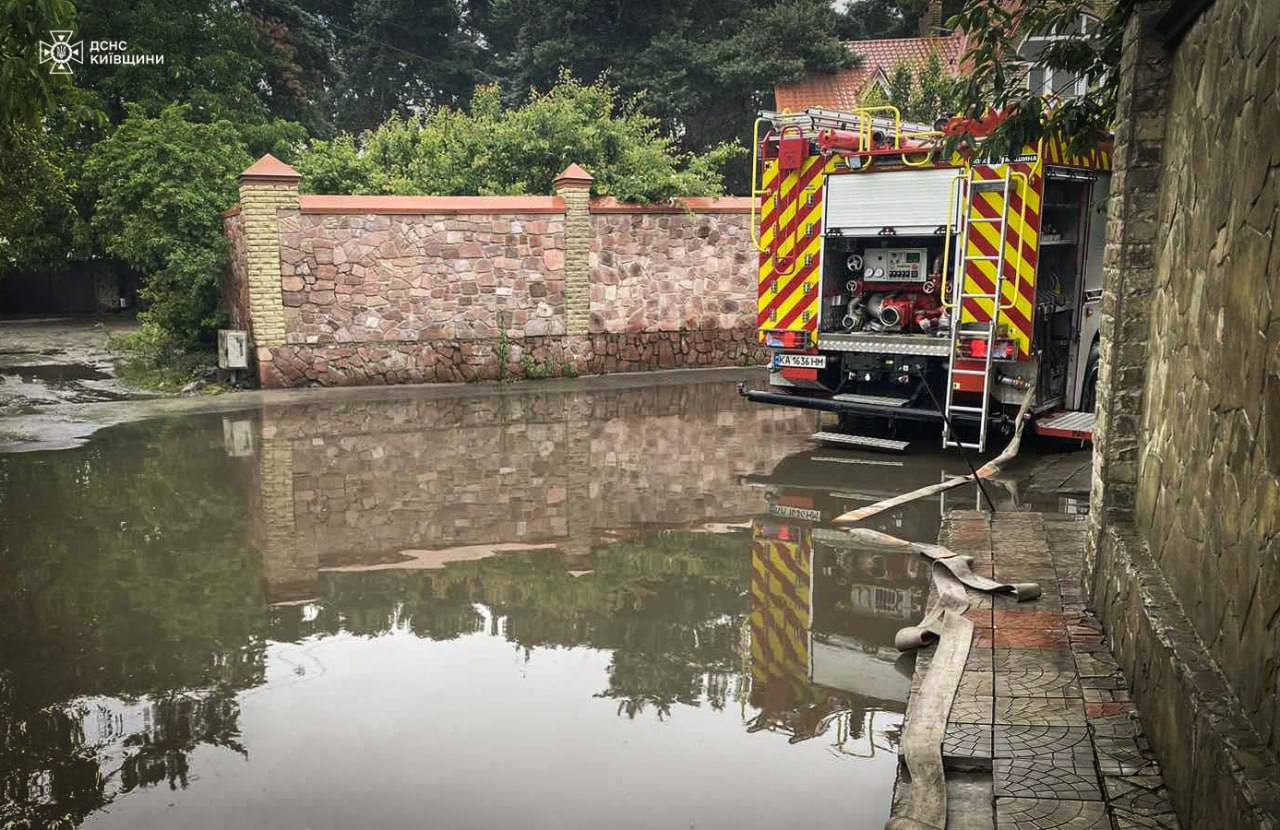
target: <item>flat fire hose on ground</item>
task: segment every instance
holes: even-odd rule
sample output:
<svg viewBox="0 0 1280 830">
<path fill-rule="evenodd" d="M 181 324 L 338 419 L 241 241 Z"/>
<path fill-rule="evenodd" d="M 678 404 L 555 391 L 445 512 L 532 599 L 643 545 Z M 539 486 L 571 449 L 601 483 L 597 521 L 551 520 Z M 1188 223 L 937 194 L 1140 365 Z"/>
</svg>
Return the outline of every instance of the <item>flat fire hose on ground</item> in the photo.
<svg viewBox="0 0 1280 830">
<path fill-rule="evenodd" d="M 911 778 L 911 795 L 906 807 L 886 823 L 886 830 L 945 830 L 947 822 L 947 790 L 941 751 L 950 714 L 969 655 L 974 624 L 964 615 L 970 606 L 966 588 L 987 592 L 1008 594 L 1020 602 L 1036 599 L 1042 591 L 1036 583 L 1004 583 L 972 573 L 973 557 L 958 555 L 944 546 L 910 542 L 878 531 L 858 528 L 846 531 L 863 544 L 911 550 L 932 560 L 931 576 L 938 599 L 918 624 L 901 629 L 895 637 L 895 646 L 902 652 L 938 643 L 919 690 L 911 696 L 910 717 L 902 736 L 902 753 Z"/>
<path fill-rule="evenodd" d="M 846 533 L 864 544 L 910 550 L 932 560 L 931 577 L 938 599 L 918 624 L 901 629 L 895 636 L 895 647 L 902 651 L 914 650 L 934 643 L 938 644 L 918 692 L 912 695 L 909 720 L 902 735 L 901 750 L 911 781 L 911 794 L 907 806 L 885 824 L 886 830 L 945 830 L 947 823 L 947 789 L 941 751 L 951 711 L 969 655 L 974 625 L 965 615 L 970 605 L 966 589 L 1008 594 L 1020 602 L 1039 598 L 1041 591 L 1036 583 L 1002 583 L 972 572 L 973 557 L 959 555 L 941 545 L 912 542 L 867 528 L 846 529 Z M 1017 415 L 1014 435 L 1001 453 L 968 476 L 959 476 L 846 513 L 834 519 L 838 525 L 857 522 L 891 508 L 971 482 L 995 477 L 1007 462 L 1017 455 L 1035 388 L 1034 382 L 1026 391 Z"/>
<path fill-rule="evenodd" d="M 833 520 L 835 524 L 848 524 L 858 522 L 891 508 L 972 482 L 991 478 L 999 474 L 1005 464 L 1017 455 L 1023 431 L 1035 390 L 1033 382 L 1027 389 L 1017 414 L 1014 435 L 1001 453 L 989 461 L 971 475 L 959 476 L 844 513 Z"/>
</svg>

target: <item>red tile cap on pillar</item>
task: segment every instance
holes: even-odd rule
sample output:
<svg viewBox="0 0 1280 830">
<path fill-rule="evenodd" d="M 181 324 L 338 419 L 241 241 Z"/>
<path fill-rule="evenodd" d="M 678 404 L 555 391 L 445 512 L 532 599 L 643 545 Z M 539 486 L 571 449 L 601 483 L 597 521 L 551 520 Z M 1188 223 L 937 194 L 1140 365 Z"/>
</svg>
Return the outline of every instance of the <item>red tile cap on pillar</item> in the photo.
<svg viewBox="0 0 1280 830">
<path fill-rule="evenodd" d="M 266 154 L 240 174 L 240 182 L 296 183 L 300 181 L 301 175 L 293 168 L 270 154 Z"/>
<path fill-rule="evenodd" d="M 589 187 L 594 180 L 590 174 L 576 163 L 571 163 L 553 182 L 553 186 L 558 189 L 562 187 L 572 187 L 576 186 L 583 187 Z"/>
</svg>

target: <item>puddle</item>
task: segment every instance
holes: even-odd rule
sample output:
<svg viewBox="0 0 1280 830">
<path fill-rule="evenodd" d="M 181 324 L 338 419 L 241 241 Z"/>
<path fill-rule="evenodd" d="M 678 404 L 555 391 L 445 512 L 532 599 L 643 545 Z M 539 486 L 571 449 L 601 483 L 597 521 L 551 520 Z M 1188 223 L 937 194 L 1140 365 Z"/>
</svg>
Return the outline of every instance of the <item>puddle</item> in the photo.
<svg viewBox="0 0 1280 830">
<path fill-rule="evenodd" d="M 14 376 L 26 383 L 35 383 L 39 382 L 55 385 L 64 385 L 81 381 L 104 380 L 111 378 L 111 375 L 91 366 L 80 364 L 50 364 L 46 365 L 36 365 L 0 367 L 0 376 Z"/>
<path fill-rule="evenodd" d="M 329 403 L 157 420 L 108 428 L 77 449 L 0 457 L 0 711 L 6 724 L 0 761 L 0 824 L 26 819 L 38 827 L 61 815 L 89 828 L 186 827 L 520 827 L 880 828 L 887 817 L 910 670 L 890 647 L 895 630 L 924 610 L 927 572 L 919 557 L 860 548 L 829 528 L 837 513 L 965 470 L 960 458 L 925 453 L 900 457 L 812 449 L 815 415 L 745 404 L 730 384 L 689 384 L 623 390 Z M 942 510 L 977 499 L 972 487 L 882 513 L 870 525 L 906 538 L 934 542 Z"/>
<path fill-rule="evenodd" d="M 114 376 L 96 367 L 83 364 L 40 364 L 38 365 L 0 366 L 0 409 L 22 410 L 30 407 L 59 403 L 89 403 L 126 400 L 132 397 L 118 388 Z"/>
</svg>

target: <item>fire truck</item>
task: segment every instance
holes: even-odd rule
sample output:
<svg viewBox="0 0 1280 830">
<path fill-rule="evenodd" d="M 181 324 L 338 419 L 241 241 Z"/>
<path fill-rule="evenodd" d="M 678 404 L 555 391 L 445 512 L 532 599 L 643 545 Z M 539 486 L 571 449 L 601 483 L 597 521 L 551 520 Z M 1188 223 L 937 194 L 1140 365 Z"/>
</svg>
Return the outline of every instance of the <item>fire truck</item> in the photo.
<svg viewBox="0 0 1280 830">
<path fill-rule="evenodd" d="M 985 450 L 994 433 L 1009 433 L 1026 396 L 1037 433 L 1072 439 L 1091 439 L 1096 381 L 1105 217 L 1111 164 L 1109 147 L 1073 156 L 1062 142 L 1046 140 L 1014 157 L 984 158 L 980 142 L 968 152 L 945 152 L 946 138 L 961 126 L 957 120 L 931 125 L 905 123 L 893 106 L 843 112 L 812 108 L 800 113 L 763 113 L 755 124 L 752 231 L 758 250 L 758 335 L 770 352 L 769 388 L 742 391 L 751 401 L 836 412 L 838 428 L 816 433 L 816 441 L 901 452 L 909 442 L 893 437 L 906 422 L 936 422 L 944 446 Z"/>
</svg>

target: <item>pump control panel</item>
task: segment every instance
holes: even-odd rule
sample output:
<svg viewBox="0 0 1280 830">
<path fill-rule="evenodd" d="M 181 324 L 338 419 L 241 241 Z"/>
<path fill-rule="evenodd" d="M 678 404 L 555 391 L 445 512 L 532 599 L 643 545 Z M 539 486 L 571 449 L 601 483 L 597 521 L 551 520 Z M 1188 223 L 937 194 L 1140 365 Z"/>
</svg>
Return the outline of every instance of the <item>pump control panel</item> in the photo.
<svg viewBox="0 0 1280 830">
<path fill-rule="evenodd" d="M 898 249 L 888 248 L 871 248 L 864 251 L 862 276 L 865 282 L 925 282 L 928 278 L 928 254 L 925 248 Z"/>
</svg>

